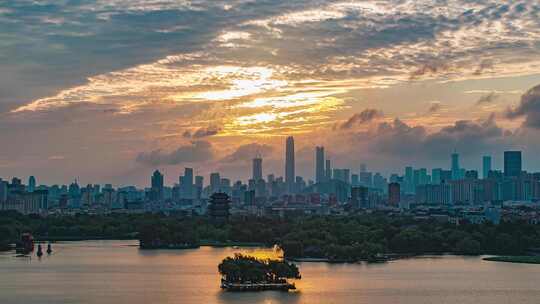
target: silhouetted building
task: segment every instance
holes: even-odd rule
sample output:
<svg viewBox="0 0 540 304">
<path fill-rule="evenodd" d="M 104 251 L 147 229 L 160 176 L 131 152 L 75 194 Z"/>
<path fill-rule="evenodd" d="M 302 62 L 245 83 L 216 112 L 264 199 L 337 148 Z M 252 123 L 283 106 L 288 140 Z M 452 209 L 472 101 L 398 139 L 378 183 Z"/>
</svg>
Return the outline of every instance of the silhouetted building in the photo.
<svg viewBox="0 0 540 304">
<path fill-rule="evenodd" d="M 151 178 L 151 179 L 150 200 L 155 201 L 161 201 L 163 198 L 163 191 L 164 185 L 163 176 L 160 172 L 159 170 L 155 170 Z"/>
<path fill-rule="evenodd" d="M 522 169 L 522 158 L 521 151 L 505 151 L 504 154 L 504 175 L 507 177 L 516 177 L 520 176 Z"/>
<path fill-rule="evenodd" d="M 325 181 L 325 162 L 324 151 L 324 147 L 318 147 L 320 146 L 316 147 L 315 164 L 315 182 L 317 183 L 321 183 Z"/>
<path fill-rule="evenodd" d="M 489 170 L 490 172 L 492 169 L 491 160 L 492 162 L 491 156 L 483 156 L 482 161 L 482 173 L 483 173 L 482 177 L 483 179 L 487 179 L 489 174 Z"/>
<path fill-rule="evenodd" d="M 191 168 L 185 168 L 184 172 L 184 176 L 182 178 L 180 182 L 181 198 L 189 199 L 193 199 L 194 195 L 193 194 L 194 180 L 193 169 Z"/>
<path fill-rule="evenodd" d="M 28 182 L 28 192 L 33 192 L 35 190 L 36 186 L 36 180 L 34 176 L 30 176 Z"/>
<path fill-rule="evenodd" d="M 327 159 L 326 161 L 325 168 L 325 175 L 326 181 L 330 181 L 332 179 L 332 175 L 331 160 Z"/>
<path fill-rule="evenodd" d="M 285 167 L 285 180 L 286 188 L 288 193 L 293 193 L 295 189 L 295 159 L 294 138 L 290 135 L 286 140 L 286 144 Z"/>
<path fill-rule="evenodd" d="M 459 180 L 461 177 L 461 171 L 459 163 L 459 154 L 455 152 L 451 154 L 451 168 L 452 180 Z"/>
<path fill-rule="evenodd" d="M 220 174 L 216 172 L 210 174 L 210 194 L 214 193 L 219 192 L 221 180 Z"/>
<path fill-rule="evenodd" d="M 263 159 L 259 156 L 258 156 L 253 159 L 252 167 L 252 179 L 256 182 L 263 179 L 262 164 Z"/>
</svg>

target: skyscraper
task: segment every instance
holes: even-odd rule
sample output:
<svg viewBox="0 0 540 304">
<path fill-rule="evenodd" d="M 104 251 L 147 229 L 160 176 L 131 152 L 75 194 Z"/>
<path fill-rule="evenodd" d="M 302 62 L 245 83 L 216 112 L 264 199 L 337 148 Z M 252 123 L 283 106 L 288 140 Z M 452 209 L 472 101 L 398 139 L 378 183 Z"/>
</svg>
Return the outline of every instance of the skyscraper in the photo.
<svg viewBox="0 0 540 304">
<path fill-rule="evenodd" d="M 196 199 L 200 199 L 202 194 L 202 191 L 204 187 L 204 177 L 202 176 L 196 176 L 195 179 L 195 197 Z"/>
<path fill-rule="evenodd" d="M 319 183 L 324 182 L 325 178 L 325 162 L 324 151 L 324 147 L 320 146 L 321 147 L 317 146 L 316 148 L 315 163 L 315 179 L 316 183 Z"/>
<path fill-rule="evenodd" d="M 413 194 L 415 190 L 414 179 L 414 171 L 413 167 L 409 166 L 408 165 L 405 169 L 405 191 L 403 191 L 407 194 Z"/>
<path fill-rule="evenodd" d="M 255 182 L 256 181 L 262 180 L 263 173 L 262 172 L 262 157 L 259 155 L 253 159 L 252 168 L 252 178 Z"/>
<path fill-rule="evenodd" d="M 185 198 L 192 199 L 193 197 L 193 188 L 194 180 L 193 169 L 191 168 L 185 168 L 184 175 L 182 181 L 180 185 L 182 190 L 182 197 Z"/>
<path fill-rule="evenodd" d="M 30 176 L 28 182 L 28 192 L 34 192 L 36 185 L 36 180 L 34 176 Z"/>
<path fill-rule="evenodd" d="M 211 193 L 214 193 L 219 192 L 221 180 L 220 174 L 216 172 L 210 174 L 210 187 Z"/>
<path fill-rule="evenodd" d="M 520 175 L 522 170 L 522 158 L 521 151 L 505 151 L 504 154 L 504 175 L 507 177 L 516 177 Z"/>
<path fill-rule="evenodd" d="M 150 197 L 152 200 L 159 201 L 163 199 L 163 191 L 164 185 L 163 176 L 160 172 L 159 170 L 155 170 L 151 178 L 151 192 Z"/>
<path fill-rule="evenodd" d="M 325 177 L 326 181 L 330 181 L 332 179 L 332 175 L 331 160 L 327 159 L 326 161 L 325 168 Z"/>
<path fill-rule="evenodd" d="M 293 193 L 295 188 L 294 186 L 295 182 L 295 158 L 294 143 L 294 139 L 291 135 L 286 139 L 285 172 L 285 180 L 286 188 L 288 193 Z"/>
<path fill-rule="evenodd" d="M 451 154 L 451 168 L 452 180 L 459 180 L 461 177 L 461 172 L 459 162 L 459 154 L 456 152 L 455 152 Z"/>
<path fill-rule="evenodd" d="M 483 174 L 482 177 L 483 179 L 487 179 L 490 171 L 492 170 L 491 163 L 491 156 L 483 156 L 483 160 L 482 165 L 483 163 L 482 170 Z"/>
</svg>

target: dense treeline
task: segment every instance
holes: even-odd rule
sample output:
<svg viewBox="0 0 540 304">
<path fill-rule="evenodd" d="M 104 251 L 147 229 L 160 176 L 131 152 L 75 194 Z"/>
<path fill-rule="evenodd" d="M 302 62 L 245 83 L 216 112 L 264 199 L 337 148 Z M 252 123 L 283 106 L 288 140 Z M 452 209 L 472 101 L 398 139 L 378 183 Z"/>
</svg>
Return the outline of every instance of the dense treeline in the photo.
<svg viewBox="0 0 540 304">
<path fill-rule="evenodd" d="M 235 242 L 263 243 L 267 245 L 280 244 L 287 258 L 322 258 L 339 261 L 375 260 L 379 254 L 396 253 L 400 254 L 451 253 L 475 255 L 480 254 L 523 255 L 531 248 L 540 248 L 540 226 L 519 222 L 504 222 L 498 225 L 485 224 L 479 225 L 466 224 L 458 226 L 429 220 L 417 221 L 411 218 L 402 217 L 392 218 L 382 215 L 326 216 L 300 217 L 287 220 L 247 217 L 234 217 L 226 224 L 221 225 L 215 224 L 204 217 L 187 217 L 182 215 L 142 214 L 130 215 L 126 214 L 59 216 L 26 216 L 12 212 L 0 212 L 0 243 L 12 242 L 17 239 L 22 232 L 31 231 L 36 238 L 67 239 L 102 238 L 138 238 L 142 241 L 151 241 L 157 239 L 164 243 L 179 244 L 197 244 L 203 241 L 220 243 Z"/>
</svg>

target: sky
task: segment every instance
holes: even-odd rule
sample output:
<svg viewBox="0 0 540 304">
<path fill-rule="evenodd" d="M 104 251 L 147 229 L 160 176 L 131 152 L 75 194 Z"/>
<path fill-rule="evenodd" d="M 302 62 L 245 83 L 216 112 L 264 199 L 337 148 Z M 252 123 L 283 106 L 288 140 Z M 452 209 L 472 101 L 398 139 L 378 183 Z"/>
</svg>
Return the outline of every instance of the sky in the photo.
<svg viewBox="0 0 540 304">
<path fill-rule="evenodd" d="M 169 184 L 176 182 L 184 167 L 193 167 L 196 174 L 206 175 L 217 170 L 232 179 L 249 178 L 252 157 L 262 154 L 264 174 L 284 175 L 284 139 L 291 134 L 295 138 L 297 174 L 314 178 L 314 147 L 322 144 L 335 167 L 348 167 L 358 172 L 361 163 L 367 163 L 368 170 L 400 174 L 405 166 L 449 168 L 451 151 L 460 153 L 463 167 L 480 170 L 482 155 L 493 155 L 494 168 L 502 168 L 502 150 L 522 149 L 525 169 L 540 172 L 540 9 L 540 3 L 532 1 L 468 0 L 380 0 L 368 1 L 292 0 L 42 0 L 0 0 L 0 178 L 37 176 L 38 183 L 68 183 L 77 178 L 81 183 L 100 183 L 148 185 L 151 171 L 161 169 Z"/>
</svg>

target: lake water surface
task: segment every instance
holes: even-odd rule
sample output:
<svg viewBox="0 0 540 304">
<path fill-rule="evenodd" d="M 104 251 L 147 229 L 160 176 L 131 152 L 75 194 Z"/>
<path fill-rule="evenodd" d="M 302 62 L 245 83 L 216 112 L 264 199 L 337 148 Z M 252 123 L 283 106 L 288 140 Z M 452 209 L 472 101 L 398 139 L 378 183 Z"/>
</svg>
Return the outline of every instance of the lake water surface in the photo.
<svg viewBox="0 0 540 304">
<path fill-rule="evenodd" d="M 139 251 L 136 241 L 85 241 L 53 244 L 54 254 L 50 256 L 26 258 L 15 257 L 15 253 L 0 253 L 0 304 L 25 303 L 72 303 L 111 304 L 128 303 L 132 304 L 165 303 L 299 303 L 366 303 L 387 304 L 458 303 L 485 304 L 512 303 L 540 303 L 540 265 L 534 265 L 488 262 L 476 257 L 469 258 L 456 256 L 428 257 L 400 260 L 378 265 L 308 263 L 298 263 L 303 278 L 296 283 L 298 292 L 229 293 L 219 289 L 220 278 L 216 267 L 222 259 L 237 252 L 250 253 L 261 257 L 276 255 L 271 249 L 243 249 L 205 247 L 191 250 L 177 250 Z"/>
</svg>

